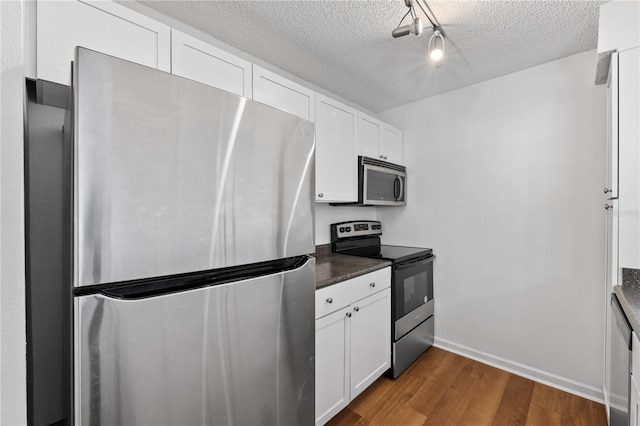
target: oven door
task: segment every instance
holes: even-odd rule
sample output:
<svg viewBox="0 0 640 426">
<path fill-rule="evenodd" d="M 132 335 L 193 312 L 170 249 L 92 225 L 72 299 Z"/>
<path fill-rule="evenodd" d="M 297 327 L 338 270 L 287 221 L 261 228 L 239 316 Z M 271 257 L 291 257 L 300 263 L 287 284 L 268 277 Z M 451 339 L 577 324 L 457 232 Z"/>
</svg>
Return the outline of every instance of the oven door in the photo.
<svg viewBox="0 0 640 426">
<path fill-rule="evenodd" d="M 435 255 L 398 264 L 394 266 L 393 283 L 393 289 L 395 301 L 392 307 L 392 314 L 395 325 L 394 340 L 398 340 L 428 318 L 434 313 L 433 287 L 433 262 Z"/>
</svg>

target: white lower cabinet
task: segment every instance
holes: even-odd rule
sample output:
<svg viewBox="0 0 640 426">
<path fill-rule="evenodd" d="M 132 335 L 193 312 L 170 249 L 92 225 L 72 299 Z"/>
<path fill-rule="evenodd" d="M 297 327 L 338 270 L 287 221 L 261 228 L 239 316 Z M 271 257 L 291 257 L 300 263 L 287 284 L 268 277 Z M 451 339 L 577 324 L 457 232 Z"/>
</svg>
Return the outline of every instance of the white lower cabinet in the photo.
<svg viewBox="0 0 640 426">
<path fill-rule="evenodd" d="M 640 342 L 635 332 L 632 332 L 632 354 L 631 367 L 630 390 L 629 417 L 629 422 L 630 426 L 639 426 L 640 404 Z"/>
<path fill-rule="evenodd" d="M 315 336 L 316 346 L 316 425 L 325 423 L 342 409 L 347 406 L 350 400 L 350 353 L 349 349 L 350 335 L 349 319 L 347 315 L 350 311 L 350 307 L 346 307 L 341 310 L 316 320 L 316 332 Z"/>
<path fill-rule="evenodd" d="M 316 425 L 323 425 L 345 407 L 358 395 L 384 373 L 390 366 L 391 317 L 390 268 L 386 268 L 316 291 Z"/>
<path fill-rule="evenodd" d="M 629 422 L 630 426 L 638 426 L 638 422 L 640 407 L 640 393 L 637 382 L 632 376 L 630 388 L 630 405 Z"/>
<path fill-rule="evenodd" d="M 390 325 L 391 321 L 390 310 L 390 301 L 391 297 L 390 290 L 388 289 L 359 301 L 352 305 L 353 314 L 351 318 L 351 370 L 350 374 L 351 380 L 350 396 L 352 400 L 357 396 L 385 372 L 390 366 Z"/>
</svg>

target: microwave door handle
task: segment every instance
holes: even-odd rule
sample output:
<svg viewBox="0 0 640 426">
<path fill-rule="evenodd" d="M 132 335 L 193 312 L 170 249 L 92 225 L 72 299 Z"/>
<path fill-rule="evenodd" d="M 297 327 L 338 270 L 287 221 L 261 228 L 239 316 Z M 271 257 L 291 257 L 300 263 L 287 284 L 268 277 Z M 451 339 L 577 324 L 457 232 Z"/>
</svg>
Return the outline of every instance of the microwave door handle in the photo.
<svg viewBox="0 0 640 426">
<path fill-rule="evenodd" d="M 399 195 L 399 188 L 398 181 L 399 183 L 399 178 L 397 175 L 394 180 L 394 184 L 393 189 L 394 190 L 393 194 L 395 201 L 398 201 Z"/>
<path fill-rule="evenodd" d="M 398 176 L 397 175 L 394 181 L 394 193 L 395 201 L 398 201 L 402 199 L 404 194 L 404 187 L 402 179 Z M 398 194 L 396 197 L 396 181 L 398 184 Z"/>
</svg>

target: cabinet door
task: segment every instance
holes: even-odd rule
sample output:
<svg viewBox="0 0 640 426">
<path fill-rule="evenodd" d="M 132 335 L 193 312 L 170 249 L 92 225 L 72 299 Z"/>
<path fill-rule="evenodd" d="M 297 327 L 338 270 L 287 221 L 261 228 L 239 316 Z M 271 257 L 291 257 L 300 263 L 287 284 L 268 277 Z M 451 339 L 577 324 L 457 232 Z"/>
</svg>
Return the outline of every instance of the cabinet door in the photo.
<svg viewBox="0 0 640 426">
<path fill-rule="evenodd" d="M 357 202 L 357 174 L 355 154 L 356 120 L 357 114 L 356 110 L 324 96 L 316 94 L 315 118 L 316 128 L 316 201 L 327 202 Z"/>
<path fill-rule="evenodd" d="M 640 391 L 638 387 L 638 384 L 635 379 L 635 376 L 632 375 L 631 379 L 630 390 L 630 403 L 629 422 L 630 426 L 637 426 L 640 424 L 638 423 L 640 412 Z"/>
<path fill-rule="evenodd" d="M 314 92 L 300 85 L 253 64 L 253 99 L 257 101 L 309 120 L 313 122 L 314 116 Z"/>
<path fill-rule="evenodd" d="M 607 83 L 607 132 L 605 188 L 604 189 L 607 199 L 618 198 L 618 160 L 619 162 L 618 150 L 618 52 L 611 54 L 611 61 L 609 75 L 609 79 Z"/>
<path fill-rule="evenodd" d="M 390 303 L 391 296 L 390 290 L 388 289 L 365 298 L 351 305 L 352 310 L 351 325 L 351 399 L 353 399 L 377 379 L 390 367 L 391 337 L 390 328 L 391 324 Z"/>
<path fill-rule="evenodd" d="M 350 306 L 316 320 L 315 344 L 316 348 L 315 367 L 315 387 L 316 391 L 315 410 L 316 425 L 321 425 L 325 423 L 342 409 L 347 406 L 350 400 L 349 395 L 350 355 L 349 351 L 350 331 L 349 317 L 351 313 Z"/>
<path fill-rule="evenodd" d="M 618 200 L 608 200 L 605 205 L 606 213 L 606 254 L 605 261 L 606 283 L 606 292 L 605 296 L 608 298 L 614 286 L 618 284 L 619 267 L 618 250 L 619 245 L 618 241 L 619 235 L 619 225 Z"/>
<path fill-rule="evenodd" d="M 619 128 L 618 134 L 619 140 L 619 206 L 620 211 L 619 220 L 619 264 L 621 268 L 640 268 L 640 122 L 640 51 L 640 47 L 620 52 L 618 56 L 619 66 L 619 106 L 618 110 Z"/>
<path fill-rule="evenodd" d="M 172 65 L 171 73 L 187 78 L 248 98 L 252 97 L 252 64 L 225 51 L 196 38 L 176 30 L 172 28 L 172 53 L 171 57 Z"/>
<path fill-rule="evenodd" d="M 380 158 L 378 153 L 379 149 L 380 131 L 381 123 L 376 119 L 363 113 L 359 112 L 358 115 L 357 140 L 356 149 L 356 154 L 373 158 Z"/>
<path fill-rule="evenodd" d="M 379 146 L 379 156 L 385 161 L 400 164 L 401 162 L 401 132 L 400 130 L 387 125 L 383 125 L 381 132 Z"/>
<path fill-rule="evenodd" d="M 170 28 L 167 26 L 114 2 L 101 1 L 91 2 L 68 0 L 66 1 L 37 1 L 37 74 L 38 78 L 66 85 L 70 83 L 70 64 L 74 57 L 75 46 L 80 46 L 155 68 L 170 72 Z"/>
</svg>

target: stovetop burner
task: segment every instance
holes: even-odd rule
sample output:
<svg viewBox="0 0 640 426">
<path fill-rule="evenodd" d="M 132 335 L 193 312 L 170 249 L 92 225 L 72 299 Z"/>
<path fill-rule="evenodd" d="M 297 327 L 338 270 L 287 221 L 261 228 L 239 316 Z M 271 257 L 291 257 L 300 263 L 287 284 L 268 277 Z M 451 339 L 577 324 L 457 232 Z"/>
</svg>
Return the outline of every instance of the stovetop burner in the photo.
<svg viewBox="0 0 640 426">
<path fill-rule="evenodd" d="M 380 236 L 382 233 L 382 226 L 380 221 L 354 221 L 352 222 L 344 222 L 331 225 L 331 240 L 332 252 L 348 255 L 389 260 L 395 263 L 403 262 L 414 259 L 432 256 L 432 249 L 428 248 L 409 247 L 390 245 L 385 245 L 380 243 Z"/>
</svg>

